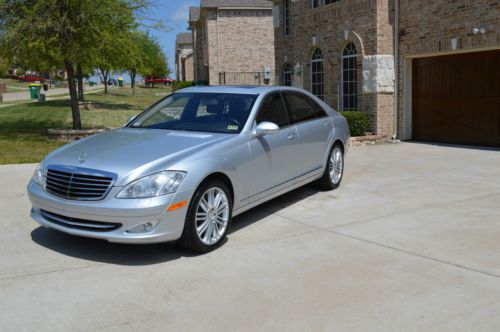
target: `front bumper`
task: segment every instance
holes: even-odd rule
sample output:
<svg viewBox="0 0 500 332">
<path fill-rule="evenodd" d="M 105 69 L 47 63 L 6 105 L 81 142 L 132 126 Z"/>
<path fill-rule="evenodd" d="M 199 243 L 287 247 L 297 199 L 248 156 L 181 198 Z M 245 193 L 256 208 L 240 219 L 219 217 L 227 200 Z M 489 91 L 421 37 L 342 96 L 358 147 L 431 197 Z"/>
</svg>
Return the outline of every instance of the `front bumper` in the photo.
<svg viewBox="0 0 500 332">
<path fill-rule="evenodd" d="M 183 191 L 158 197 L 145 199 L 115 199 L 115 195 L 122 189 L 115 186 L 102 201 L 80 201 L 63 199 L 49 194 L 38 184 L 31 182 L 28 186 L 28 193 L 32 206 L 31 217 L 43 226 L 74 235 L 102 239 L 112 242 L 123 243 L 153 243 L 173 241 L 179 239 L 182 233 L 189 204 L 170 212 L 166 210 L 171 204 L 187 200 L 188 204 L 193 191 Z M 110 231 L 95 231 L 69 227 L 52 222 L 43 216 L 42 210 L 54 214 L 65 217 L 100 222 L 121 224 L 118 228 Z M 152 228 L 147 232 L 134 233 L 130 232 L 133 228 L 148 223 L 153 224 Z"/>
</svg>

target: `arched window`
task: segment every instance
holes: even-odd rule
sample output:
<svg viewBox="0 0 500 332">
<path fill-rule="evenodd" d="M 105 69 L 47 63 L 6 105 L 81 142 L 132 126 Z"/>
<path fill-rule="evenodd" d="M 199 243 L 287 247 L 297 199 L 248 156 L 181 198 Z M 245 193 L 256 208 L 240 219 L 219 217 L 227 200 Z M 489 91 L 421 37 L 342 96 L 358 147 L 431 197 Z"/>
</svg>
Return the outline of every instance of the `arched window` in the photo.
<svg viewBox="0 0 500 332">
<path fill-rule="evenodd" d="M 286 63 L 283 67 L 283 79 L 282 84 L 285 86 L 292 86 L 293 76 L 293 69 L 291 65 L 292 64 Z"/>
<path fill-rule="evenodd" d="M 355 45 L 351 42 L 352 43 L 347 44 L 343 51 L 342 58 L 342 67 L 341 88 L 341 92 L 342 110 L 356 110 L 358 106 L 357 103 L 357 99 L 358 95 L 357 90 L 357 53 Z"/>
<path fill-rule="evenodd" d="M 311 63 L 311 92 L 315 95 L 321 99 L 324 99 L 324 73 L 323 58 L 322 53 L 320 49 L 315 49 L 312 56 Z"/>
</svg>

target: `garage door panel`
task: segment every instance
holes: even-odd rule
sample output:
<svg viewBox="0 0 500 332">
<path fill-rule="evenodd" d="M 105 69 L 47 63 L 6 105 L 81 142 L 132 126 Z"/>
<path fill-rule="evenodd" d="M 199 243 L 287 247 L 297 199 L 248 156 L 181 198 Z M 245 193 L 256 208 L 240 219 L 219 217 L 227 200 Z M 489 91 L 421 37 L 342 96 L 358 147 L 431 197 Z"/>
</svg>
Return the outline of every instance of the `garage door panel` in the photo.
<svg viewBox="0 0 500 332">
<path fill-rule="evenodd" d="M 413 72 L 413 139 L 458 144 L 468 144 L 492 146 L 500 146 L 500 51 L 491 51 L 427 58 L 414 60 Z"/>
</svg>

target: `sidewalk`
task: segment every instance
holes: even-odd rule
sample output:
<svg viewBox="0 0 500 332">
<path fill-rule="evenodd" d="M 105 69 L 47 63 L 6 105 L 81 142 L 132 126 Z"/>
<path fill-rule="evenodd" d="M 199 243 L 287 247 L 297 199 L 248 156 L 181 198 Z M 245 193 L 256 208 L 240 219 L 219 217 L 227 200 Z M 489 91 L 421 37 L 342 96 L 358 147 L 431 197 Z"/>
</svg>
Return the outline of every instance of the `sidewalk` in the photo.
<svg viewBox="0 0 500 332">
<path fill-rule="evenodd" d="M 3 95 L 3 102 L 22 101 L 24 100 L 29 101 L 30 99 L 30 93 L 28 89 L 23 91 L 15 92 L 8 92 Z M 46 91 L 42 91 L 47 97 L 57 95 L 68 94 L 69 96 L 69 91 L 67 87 L 63 88 L 53 88 Z M 85 92 L 88 92 L 100 89 L 103 89 L 103 85 L 97 85 L 92 87 L 85 86 Z"/>
</svg>

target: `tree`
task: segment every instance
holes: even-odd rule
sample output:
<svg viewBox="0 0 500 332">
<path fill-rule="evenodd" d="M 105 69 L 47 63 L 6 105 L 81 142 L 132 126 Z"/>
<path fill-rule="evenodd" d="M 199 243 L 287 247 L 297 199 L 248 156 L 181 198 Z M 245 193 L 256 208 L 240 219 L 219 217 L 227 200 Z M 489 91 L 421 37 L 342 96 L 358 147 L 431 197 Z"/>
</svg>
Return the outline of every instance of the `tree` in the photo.
<svg viewBox="0 0 500 332">
<path fill-rule="evenodd" d="M 163 77 L 169 74 L 167 58 L 157 40 L 147 32 L 141 31 L 135 31 L 132 36 L 131 40 L 132 42 L 128 49 L 127 59 L 129 75 L 131 79 L 131 86 L 134 96 L 135 92 L 136 78 L 138 74 L 144 77 Z"/>
<path fill-rule="evenodd" d="M 144 60 L 141 67 L 138 70 L 139 74 L 145 77 L 151 76 L 152 77 L 163 77 L 168 75 L 169 73 L 167 58 L 157 40 L 152 37 L 147 33 L 141 44 L 141 50 Z"/>
<path fill-rule="evenodd" d="M 147 0 L 47 0 L 42 1 L 32 0 L 0 0 L 0 53 L 8 59 L 22 59 L 23 63 L 32 66 L 63 66 L 67 72 L 73 122 L 73 129 L 81 129 L 81 123 L 75 79 L 78 63 L 82 66 L 91 63 L 93 58 L 97 55 L 97 50 L 104 40 L 110 40 L 110 36 L 119 35 L 124 31 L 129 31 L 136 28 L 135 12 L 148 5 Z"/>
</svg>

